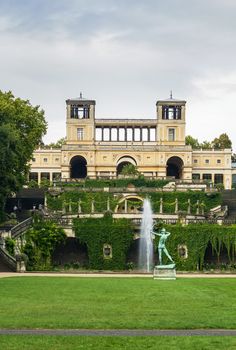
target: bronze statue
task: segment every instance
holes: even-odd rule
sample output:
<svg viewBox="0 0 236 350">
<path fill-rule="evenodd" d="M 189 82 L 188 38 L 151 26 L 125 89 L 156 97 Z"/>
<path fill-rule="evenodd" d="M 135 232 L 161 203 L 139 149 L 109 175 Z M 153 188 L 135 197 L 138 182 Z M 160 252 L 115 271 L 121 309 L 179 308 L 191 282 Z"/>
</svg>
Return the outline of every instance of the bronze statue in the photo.
<svg viewBox="0 0 236 350">
<path fill-rule="evenodd" d="M 160 236 L 159 242 L 158 244 L 159 262 L 161 266 L 162 264 L 162 253 L 164 252 L 165 254 L 172 263 L 174 263 L 173 259 L 172 258 L 168 252 L 167 247 L 166 249 L 165 243 L 168 237 L 171 233 L 166 231 L 165 228 L 162 228 L 160 231 L 160 233 L 157 233 L 153 231 L 151 232 L 155 235 Z"/>
</svg>

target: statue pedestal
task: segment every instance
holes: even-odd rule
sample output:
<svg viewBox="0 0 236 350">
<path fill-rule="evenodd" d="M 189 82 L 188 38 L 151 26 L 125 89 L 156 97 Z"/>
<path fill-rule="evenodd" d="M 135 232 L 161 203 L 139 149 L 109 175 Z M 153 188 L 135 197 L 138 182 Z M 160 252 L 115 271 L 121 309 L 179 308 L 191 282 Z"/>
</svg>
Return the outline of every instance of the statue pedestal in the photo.
<svg viewBox="0 0 236 350">
<path fill-rule="evenodd" d="M 176 278 L 176 273 L 175 264 L 170 264 L 168 265 L 159 265 L 155 266 L 154 271 L 153 277 L 154 279 L 165 280 L 175 280 Z"/>
</svg>

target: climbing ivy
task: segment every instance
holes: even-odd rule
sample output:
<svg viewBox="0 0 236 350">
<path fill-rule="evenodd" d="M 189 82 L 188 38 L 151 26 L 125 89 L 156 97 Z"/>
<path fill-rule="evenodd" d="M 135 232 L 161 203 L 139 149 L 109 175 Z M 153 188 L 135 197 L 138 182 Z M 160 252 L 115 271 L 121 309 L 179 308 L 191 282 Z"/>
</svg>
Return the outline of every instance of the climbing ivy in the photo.
<svg viewBox="0 0 236 350">
<path fill-rule="evenodd" d="M 185 226 L 177 225 L 163 225 L 171 235 L 168 239 L 166 245 L 176 264 L 178 270 L 193 270 L 202 269 L 204 265 L 204 256 L 209 243 L 211 244 L 213 252 L 218 258 L 218 264 L 220 264 L 221 254 L 223 248 L 226 248 L 230 264 L 235 264 L 236 248 L 236 225 L 228 226 L 222 226 L 211 224 L 193 224 Z M 178 245 L 186 245 L 188 254 L 186 259 L 181 258 L 178 253 Z M 157 250 L 158 242 L 158 237 L 155 240 L 155 247 Z"/>
<path fill-rule="evenodd" d="M 121 270 L 125 269 L 126 255 L 133 239 L 133 227 L 130 220 L 124 219 L 119 219 L 113 220 L 112 215 L 106 215 L 102 218 L 96 219 L 91 218 L 85 219 L 75 219 L 73 224 L 76 237 L 78 238 L 81 243 L 85 243 L 88 248 L 89 262 L 89 266 L 91 269 L 102 270 Z M 112 257 L 107 259 L 103 256 L 103 248 L 104 244 L 109 244 L 112 248 Z"/>
<path fill-rule="evenodd" d="M 68 192 L 64 192 L 60 195 L 56 197 L 49 194 L 47 196 L 48 207 L 53 210 L 62 210 L 63 208 L 68 212 L 70 208 L 73 213 L 78 213 L 78 206 L 80 202 L 81 211 L 84 213 L 91 213 L 92 201 L 94 202 L 94 211 L 104 213 L 107 209 L 107 205 L 108 199 L 110 204 L 110 208 L 113 212 L 121 197 L 120 195 L 114 196 L 112 194 L 105 192 L 86 192 L 70 191 Z"/>
<path fill-rule="evenodd" d="M 138 194 L 143 198 L 150 197 L 152 208 L 155 213 L 159 212 L 160 208 L 160 200 L 163 199 L 163 213 L 175 213 L 176 199 L 178 200 L 178 211 L 182 211 L 187 212 L 189 204 L 187 203 L 190 199 L 191 211 L 192 214 L 196 214 L 198 208 L 199 213 L 207 212 L 212 208 L 222 203 L 221 194 L 217 192 L 211 193 L 187 191 L 189 192 L 143 192 Z M 70 208 L 73 213 L 78 213 L 78 206 L 80 201 L 81 212 L 86 213 L 91 213 L 92 201 L 94 204 L 94 211 L 104 213 L 107 209 L 107 203 L 109 198 L 110 208 L 113 212 L 123 195 L 119 194 L 115 194 L 101 191 L 102 192 L 83 192 L 82 190 L 75 190 L 70 191 L 66 191 L 55 197 L 48 192 L 47 197 L 48 207 L 53 210 L 61 210 L 63 209 L 68 212 Z M 128 200 L 129 204 L 135 206 L 135 207 L 140 206 L 140 202 L 136 201 Z"/>
<path fill-rule="evenodd" d="M 177 192 L 160 192 L 142 193 L 142 197 L 148 196 L 151 200 L 152 208 L 154 212 L 159 212 L 160 206 L 160 200 L 162 197 L 163 203 L 163 213 L 174 213 L 175 209 L 175 204 L 176 198 L 178 201 L 178 210 L 181 211 L 187 212 L 188 206 L 188 200 L 190 200 L 191 208 L 191 213 L 195 214 L 197 210 L 197 201 L 199 204 L 199 209 L 201 213 L 203 207 L 205 212 L 206 212 L 222 203 L 221 193 L 216 192 L 208 193 L 197 191 Z"/>
</svg>

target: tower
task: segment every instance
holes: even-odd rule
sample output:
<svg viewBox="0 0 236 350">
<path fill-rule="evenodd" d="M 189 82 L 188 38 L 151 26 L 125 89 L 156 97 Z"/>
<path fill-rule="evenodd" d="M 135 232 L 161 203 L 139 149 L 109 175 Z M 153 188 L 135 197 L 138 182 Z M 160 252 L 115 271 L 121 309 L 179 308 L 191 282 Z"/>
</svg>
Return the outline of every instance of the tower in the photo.
<svg viewBox="0 0 236 350">
<path fill-rule="evenodd" d="M 185 145 L 185 127 L 186 123 L 185 118 L 185 109 L 186 101 L 182 100 L 174 99 L 171 91 L 170 98 L 164 100 L 160 100 L 156 102 L 157 120 L 157 140 L 158 144 L 163 145 L 177 146 L 178 145 Z"/>
<path fill-rule="evenodd" d="M 91 100 L 83 98 L 81 92 L 79 98 L 70 99 L 66 100 L 67 109 L 67 113 L 66 132 L 67 139 L 66 143 L 68 144 L 89 143 L 94 140 L 94 130 L 95 108 L 95 104 L 96 104 L 95 100 Z"/>
</svg>

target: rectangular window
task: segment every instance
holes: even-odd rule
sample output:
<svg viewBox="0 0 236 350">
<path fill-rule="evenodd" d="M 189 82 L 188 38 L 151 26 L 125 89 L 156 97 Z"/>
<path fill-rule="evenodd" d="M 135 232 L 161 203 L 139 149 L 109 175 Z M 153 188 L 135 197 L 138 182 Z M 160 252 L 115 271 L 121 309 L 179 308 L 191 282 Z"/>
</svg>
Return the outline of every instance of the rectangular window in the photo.
<svg viewBox="0 0 236 350">
<path fill-rule="evenodd" d="M 30 172 L 29 175 L 29 181 L 32 180 L 36 181 L 37 183 L 38 181 L 38 173 L 34 172 Z"/>
<path fill-rule="evenodd" d="M 192 175 L 192 179 L 195 180 L 200 180 L 200 174 L 197 173 L 193 173 Z"/>
<path fill-rule="evenodd" d="M 142 141 L 148 141 L 148 128 L 142 128 Z"/>
<path fill-rule="evenodd" d="M 98 127 L 96 127 L 96 134 L 95 138 L 96 136 L 96 141 L 102 141 L 102 128 Z"/>
<path fill-rule="evenodd" d="M 106 141 L 110 141 L 110 129 L 108 128 L 104 128 L 103 131 L 103 140 Z"/>
<path fill-rule="evenodd" d="M 220 164 L 221 163 L 221 159 L 217 159 L 217 164 Z"/>
<path fill-rule="evenodd" d="M 61 173 L 57 172 L 53 172 L 55 173 L 52 173 L 52 179 L 55 180 L 59 181 L 61 177 Z"/>
<path fill-rule="evenodd" d="M 209 159 L 205 159 L 205 163 L 208 164 L 209 164 Z"/>
<path fill-rule="evenodd" d="M 35 162 L 36 160 L 36 158 L 32 158 L 32 162 Z"/>
<path fill-rule="evenodd" d="M 150 128 L 150 141 L 156 141 L 156 128 Z"/>
<path fill-rule="evenodd" d="M 135 128 L 134 131 L 134 141 L 140 141 L 140 135 L 141 137 L 140 128 Z"/>
<path fill-rule="evenodd" d="M 85 110 L 83 106 L 79 106 L 78 109 L 78 118 L 81 119 L 85 118 Z"/>
<path fill-rule="evenodd" d="M 168 131 L 168 141 L 175 141 L 175 129 L 173 128 L 169 128 Z"/>
<path fill-rule="evenodd" d="M 43 162 L 47 162 L 49 160 L 47 158 L 43 158 Z"/>
<path fill-rule="evenodd" d="M 89 117 L 89 106 L 77 105 L 71 105 L 71 118 L 76 119 L 88 119 Z"/>
<path fill-rule="evenodd" d="M 215 174 L 214 177 L 214 183 L 217 184 L 221 183 L 222 185 L 224 183 L 223 174 Z"/>
<path fill-rule="evenodd" d="M 119 128 L 119 135 L 118 140 L 121 141 L 125 141 L 125 128 Z"/>
<path fill-rule="evenodd" d="M 112 128 L 111 131 L 111 141 L 117 141 L 117 128 Z"/>
<path fill-rule="evenodd" d="M 127 128 L 127 141 L 133 141 L 133 129 L 131 128 Z"/>
<path fill-rule="evenodd" d="M 203 174 L 203 180 L 206 180 L 211 181 L 212 179 L 212 174 Z"/>
<path fill-rule="evenodd" d="M 41 173 L 41 180 L 50 180 L 50 173 L 46 172 L 48 173 Z"/>
<path fill-rule="evenodd" d="M 168 119 L 170 120 L 174 119 L 174 108 L 173 107 L 169 107 L 168 110 Z"/>
<path fill-rule="evenodd" d="M 175 113 L 175 119 L 176 119 L 180 120 L 181 118 L 181 108 L 179 105 L 177 108 L 176 106 Z"/>
<path fill-rule="evenodd" d="M 71 118 L 75 118 L 78 119 L 78 106 L 76 105 L 71 105 L 70 109 L 71 107 Z"/>
<path fill-rule="evenodd" d="M 198 160 L 196 159 L 194 159 L 194 163 L 198 163 Z"/>
<path fill-rule="evenodd" d="M 77 139 L 79 140 L 83 140 L 84 135 L 83 134 L 83 128 L 77 128 Z"/>
</svg>

